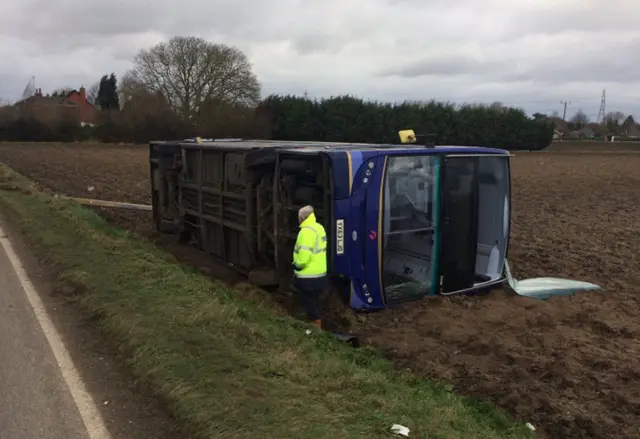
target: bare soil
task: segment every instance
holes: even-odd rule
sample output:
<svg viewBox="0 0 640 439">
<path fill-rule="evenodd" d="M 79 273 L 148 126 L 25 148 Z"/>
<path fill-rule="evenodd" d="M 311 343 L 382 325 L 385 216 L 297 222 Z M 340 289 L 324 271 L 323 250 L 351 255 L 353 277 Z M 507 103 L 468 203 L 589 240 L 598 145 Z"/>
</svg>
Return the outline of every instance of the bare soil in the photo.
<svg viewBox="0 0 640 439">
<path fill-rule="evenodd" d="M 484 297 L 435 298 L 368 315 L 354 315 L 332 299 L 327 299 L 333 324 L 359 334 L 364 341 L 380 349 L 400 367 L 422 376 L 449 382 L 459 393 L 492 401 L 515 416 L 536 426 L 546 438 L 640 438 L 640 153 L 593 149 L 591 153 L 517 153 L 512 160 L 513 192 L 513 227 L 509 258 L 517 278 L 545 276 L 568 277 L 602 284 L 604 291 L 535 302 L 499 289 Z M 0 160 L 42 184 L 67 195 L 143 203 L 150 203 L 148 152 L 144 146 L 33 144 L 0 144 Z M 193 249 L 179 247 L 154 233 L 150 213 L 100 209 L 101 214 L 114 223 L 147 236 L 182 260 L 209 274 L 235 283 L 241 280 Z M 250 300 L 260 300 L 280 312 L 294 312 L 294 300 L 278 294 L 266 298 L 258 289 L 243 287 L 237 292 Z"/>
<path fill-rule="evenodd" d="M 640 141 L 619 141 L 609 142 L 585 140 L 564 140 L 562 141 L 555 141 L 545 150 L 554 152 L 559 151 L 609 152 L 619 152 L 624 151 L 631 152 L 635 151 L 640 153 Z"/>
</svg>

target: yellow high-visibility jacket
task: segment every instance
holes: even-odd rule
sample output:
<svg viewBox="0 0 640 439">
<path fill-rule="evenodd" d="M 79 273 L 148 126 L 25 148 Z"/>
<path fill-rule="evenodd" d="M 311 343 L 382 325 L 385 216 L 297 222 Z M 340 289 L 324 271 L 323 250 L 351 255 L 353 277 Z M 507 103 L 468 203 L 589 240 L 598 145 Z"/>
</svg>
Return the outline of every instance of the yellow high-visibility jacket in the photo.
<svg viewBox="0 0 640 439">
<path fill-rule="evenodd" d="M 315 214 L 312 214 L 300 224 L 300 231 L 298 235 L 293 255 L 293 261 L 295 273 L 298 278 L 320 278 L 327 275 L 327 259 L 326 255 L 327 245 L 327 237 L 324 227 L 316 221 Z"/>
</svg>

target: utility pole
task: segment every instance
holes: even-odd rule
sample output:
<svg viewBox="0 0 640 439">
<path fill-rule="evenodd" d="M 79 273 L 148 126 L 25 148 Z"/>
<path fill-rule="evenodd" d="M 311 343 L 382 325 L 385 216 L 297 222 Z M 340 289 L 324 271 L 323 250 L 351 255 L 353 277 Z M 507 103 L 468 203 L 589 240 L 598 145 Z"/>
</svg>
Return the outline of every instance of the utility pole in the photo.
<svg viewBox="0 0 640 439">
<path fill-rule="evenodd" d="M 559 103 L 564 106 L 563 111 L 563 121 L 566 121 L 567 106 L 571 104 L 571 102 L 566 101 L 562 101 Z"/>
</svg>

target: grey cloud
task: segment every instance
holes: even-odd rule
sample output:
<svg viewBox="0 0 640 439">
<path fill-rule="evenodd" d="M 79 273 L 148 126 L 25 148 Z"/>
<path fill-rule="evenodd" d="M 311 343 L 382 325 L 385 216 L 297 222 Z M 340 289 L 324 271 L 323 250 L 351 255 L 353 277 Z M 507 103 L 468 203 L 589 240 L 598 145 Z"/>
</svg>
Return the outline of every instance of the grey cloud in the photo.
<svg viewBox="0 0 640 439">
<path fill-rule="evenodd" d="M 505 53 L 504 49 L 494 50 L 483 56 L 481 61 L 476 57 L 456 55 L 440 55 L 409 62 L 396 68 L 382 70 L 379 76 L 392 76 L 412 78 L 440 76 L 449 77 L 474 77 L 481 82 L 528 83 L 535 83 L 547 85 L 581 82 L 635 83 L 640 82 L 640 63 L 634 55 L 640 44 L 640 35 L 621 44 L 605 43 L 594 46 L 589 43 L 568 47 L 568 51 L 546 50 L 535 57 L 530 57 L 526 50 L 521 51 L 513 49 L 528 46 L 525 40 L 515 41 L 511 49 Z"/>
<path fill-rule="evenodd" d="M 335 38 L 325 34 L 304 34 L 294 38 L 292 43 L 294 48 L 298 53 L 303 55 L 321 52 L 323 52 L 330 49 L 335 42 Z"/>
<path fill-rule="evenodd" d="M 582 0 L 578 3 L 567 2 L 564 6 L 560 1 L 555 6 L 523 11 L 514 15 L 514 19 L 518 22 L 517 31 L 519 35 L 526 34 L 565 34 L 569 32 L 582 32 L 589 33 L 628 30 L 635 30 L 640 19 L 640 9 L 636 1 L 630 0 Z M 603 35 L 603 40 L 607 39 L 607 35 Z"/>
<path fill-rule="evenodd" d="M 116 0 L 107 3 L 82 0 L 57 0 L 54 6 L 41 0 L 25 0 L 21 3 L 14 3 L 11 19 L 7 19 L 0 33 L 16 35 L 38 43 L 44 51 L 64 51 L 66 47 L 76 48 L 104 43 L 104 39 L 118 35 L 148 32 L 156 32 L 168 35 L 217 35 L 241 41 L 292 41 L 300 53 L 335 50 L 357 39 L 375 38 L 386 33 L 385 39 L 403 46 L 408 40 L 414 44 L 423 39 L 423 35 L 412 36 L 417 30 L 430 36 L 423 41 L 430 44 L 465 40 L 468 36 L 454 25 L 441 25 L 440 20 L 434 18 L 434 11 L 420 9 L 421 15 L 417 16 L 414 6 L 402 8 L 394 7 L 387 10 L 371 8 L 358 8 L 357 2 L 344 4 L 335 0 L 311 4 L 302 0 L 279 0 L 277 5 L 269 2 L 236 2 L 221 0 L 182 0 L 178 3 L 161 4 L 147 0 Z M 459 10 L 464 10 L 464 6 L 458 6 L 445 14 L 454 24 Z M 428 8 L 435 7 L 430 2 Z M 445 10 L 437 10 L 438 15 Z M 477 39 L 484 38 L 476 34 Z"/>
<path fill-rule="evenodd" d="M 382 70 L 379 76 L 397 76 L 407 78 L 414 78 L 426 76 L 442 76 L 446 77 L 467 76 L 472 76 L 492 72 L 504 67 L 504 65 L 498 61 L 480 61 L 473 58 L 453 55 L 455 56 L 442 56 L 432 57 L 416 61 L 409 62 L 403 66 Z"/>
<path fill-rule="evenodd" d="M 544 84 L 553 84 L 589 82 L 616 83 L 640 83 L 640 64 L 635 54 L 637 49 L 640 45 L 640 37 L 637 37 L 623 44 L 613 44 L 601 47 L 590 47 L 586 45 L 582 48 L 566 54 L 553 53 L 535 63 L 530 63 L 529 66 L 517 72 L 509 71 L 499 77 L 502 81 L 509 82 L 529 81 Z"/>
<path fill-rule="evenodd" d="M 543 84 L 556 84 L 566 82 L 587 82 L 591 83 L 596 82 L 634 83 L 636 84 L 640 83 L 640 72 L 635 64 L 626 60 L 620 61 L 618 60 L 604 67 L 601 62 L 589 62 L 579 65 L 572 65 L 568 66 L 558 65 L 554 65 L 538 66 L 525 72 L 504 75 L 500 78 L 506 82 L 533 82 Z"/>
<path fill-rule="evenodd" d="M 64 37 L 69 41 L 74 39 L 90 43 L 98 38 L 124 34 L 157 31 L 170 35 L 182 35 L 212 31 L 224 34 L 234 35 L 251 34 L 252 29 L 269 26 L 265 19 L 269 16 L 266 2 L 255 2 L 250 8 L 247 4 L 215 0 L 211 1 L 197 0 L 183 0 L 170 4 L 154 2 L 147 0 L 100 2 L 80 0 L 57 0 L 55 4 L 48 6 L 41 2 L 27 1 L 21 9 L 19 15 L 13 19 L 3 31 L 44 42 L 53 36 Z"/>
<path fill-rule="evenodd" d="M 44 46 L 60 48 L 67 46 L 74 47 L 97 44 L 104 39 L 119 35 L 149 32 L 159 32 L 168 36 L 181 35 L 221 35 L 229 39 L 254 42 L 281 41 L 291 40 L 301 53 L 337 46 L 369 30 L 375 23 L 358 18 L 355 10 L 344 16 L 333 16 L 332 6 L 328 3 L 309 8 L 303 0 L 279 0 L 277 7 L 265 1 L 237 2 L 221 0 L 182 0 L 178 3 L 161 4 L 150 0 L 116 0 L 107 3 L 82 0 L 57 0 L 55 7 L 45 7 L 42 2 L 27 1 L 16 15 L 1 32 L 9 33 L 33 40 Z M 334 29 L 327 29 L 326 20 L 334 23 Z"/>
</svg>

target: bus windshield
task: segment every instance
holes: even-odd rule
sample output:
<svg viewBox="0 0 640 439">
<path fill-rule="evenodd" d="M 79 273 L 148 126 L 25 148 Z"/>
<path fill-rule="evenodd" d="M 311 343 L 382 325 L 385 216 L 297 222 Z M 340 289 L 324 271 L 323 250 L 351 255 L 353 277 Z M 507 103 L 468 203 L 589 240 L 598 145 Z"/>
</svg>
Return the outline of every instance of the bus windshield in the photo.
<svg viewBox="0 0 640 439">
<path fill-rule="evenodd" d="M 383 224 L 383 245 L 382 284 L 387 303 L 411 300 L 430 293 L 433 289 L 434 223 L 434 210 L 436 199 L 438 180 L 436 174 L 438 157 L 432 155 L 388 156 L 384 187 Z"/>
</svg>

